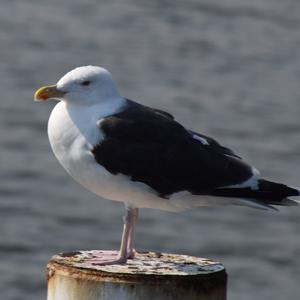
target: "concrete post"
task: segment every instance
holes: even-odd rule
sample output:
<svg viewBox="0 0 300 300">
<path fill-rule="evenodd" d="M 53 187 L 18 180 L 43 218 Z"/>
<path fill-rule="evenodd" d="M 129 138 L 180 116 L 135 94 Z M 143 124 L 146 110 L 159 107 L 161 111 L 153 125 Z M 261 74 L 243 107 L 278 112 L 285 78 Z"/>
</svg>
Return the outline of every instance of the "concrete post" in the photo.
<svg viewBox="0 0 300 300">
<path fill-rule="evenodd" d="M 80 251 L 69 253 L 63 253 L 52 258 L 47 267 L 48 285 L 48 300 L 197 300 L 226 300 L 226 288 L 227 276 L 224 267 L 219 263 L 206 259 L 183 255 L 179 255 L 149 252 L 145 253 L 137 253 L 135 258 L 128 260 L 127 265 L 96 266 L 84 262 L 84 259 L 92 257 L 93 251 Z"/>
</svg>

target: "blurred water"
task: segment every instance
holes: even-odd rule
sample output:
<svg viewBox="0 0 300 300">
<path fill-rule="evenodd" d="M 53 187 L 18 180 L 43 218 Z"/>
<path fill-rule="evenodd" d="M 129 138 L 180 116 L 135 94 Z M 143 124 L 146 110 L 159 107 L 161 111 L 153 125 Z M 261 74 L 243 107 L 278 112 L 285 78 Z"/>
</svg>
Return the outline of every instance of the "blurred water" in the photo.
<svg viewBox="0 0 300 300">
<path fill-rule="evenodd" d="M 103 65 L 112 72 L 124 96 L 171 112 L 186 126 L 213 136 L 236 151 L 261 170 L 263 176 L 300 186 L 300 121 L 300 88 L 300 2 L 296 0 L 227 0 L 145 1 L 130 0 L 44 1 L 2 0 L 0 4 L 0 141 L 1 145 L 0 194 L 0 283 L 1 299 L 9 300 L 46 299 L 46 282 L 44 276 L 44 267 L 52 254 L 77 249 L 103 249 L 118 248 L 123 210 L 122 205 L 100 199 L 80 187 L 62 169 L 52 154 L 47 140 L 46 125 L 53 103 L 37 105 L 32 100 L 34 90 L 41 85 L 53 83 L 73 67 L 89 64 Z M 157 211 L 142 211 L 138 227 L 137 249 L 164 251 L 204 256 L 224 262 L 229 274 L 229 300 L 265 299 L 298 299 L 300 275 L 300 241 L 299 237 L 300 209 L 283 208 L 279 213 L 270 213 L 238 208 L 204 209 L 176 215 Z"/>
</svg>

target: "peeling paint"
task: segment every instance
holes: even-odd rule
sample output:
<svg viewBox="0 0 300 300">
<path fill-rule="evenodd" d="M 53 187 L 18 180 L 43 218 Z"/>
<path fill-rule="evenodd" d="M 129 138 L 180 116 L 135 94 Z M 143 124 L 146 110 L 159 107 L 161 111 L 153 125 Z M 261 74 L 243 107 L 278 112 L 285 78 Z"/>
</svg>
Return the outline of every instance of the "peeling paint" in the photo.
<svg viewBox="0 0 300 300">
<path fill-rule="evenodd" d="M 46 271 L 46 276 L 48 282 L 55 274 L 55 268 L 49 264 L 48 263 Z"/>
</svg>

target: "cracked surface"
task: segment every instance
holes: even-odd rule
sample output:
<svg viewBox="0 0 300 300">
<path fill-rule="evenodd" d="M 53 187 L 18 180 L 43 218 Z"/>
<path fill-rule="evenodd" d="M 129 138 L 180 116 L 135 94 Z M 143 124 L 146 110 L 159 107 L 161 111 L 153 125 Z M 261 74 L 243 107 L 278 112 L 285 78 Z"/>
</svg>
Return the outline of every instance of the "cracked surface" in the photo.
<svg viewBox="0 0 300 300">
<path fill-rule="evenodd" d="M 104 255 L 107 253 L 111 255 L 112 251 L 92 250 L 90 251 L 77 251 L 69 253 L 64 253 L 54 256 L 51 261 L 57 263 L 72 267 L 79 268 L 88 269 L 96 271 L 102 271 L 112 273 L 130 274 L 161 275 L 194 275 L 215 273 L 224 270 L 224 266 L 218 262 L 213 261 L 208 259 L 185 255 L 180 255 L 164 253 L 148 252 L 143 253 L 137 252 L 134 259 L 128 259 L 127 264 L 119 264 L 104 266 L 93 265 L 90 261 L 92 257 L 99 255 L 99 251 Z"/>
</svg>

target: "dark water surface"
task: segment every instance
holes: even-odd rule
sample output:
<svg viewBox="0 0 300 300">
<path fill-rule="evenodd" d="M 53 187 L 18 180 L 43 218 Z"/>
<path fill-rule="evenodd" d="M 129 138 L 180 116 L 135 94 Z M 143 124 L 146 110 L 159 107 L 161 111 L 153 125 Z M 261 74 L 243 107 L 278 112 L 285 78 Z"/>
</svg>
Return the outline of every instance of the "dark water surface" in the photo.
<svg viewBox="0 0 300 300">
<path fill-rule="evenodd" d="M 185 125 L 216 138 L 232 148 L 260 170 L 264 176 L 300 187 L 300 2 L 296 0 L 226 0 L 146 1 L 128 0 L 46 1 L 2 0 L 0 4 L 0 144 L 0 300 L 29 300 L 46 299 L 45 265 L 53 253 L 78 249 L 116 249 L 119 245 L 123 209 L 123 205 L 100 199 L 85 190 L 71 179 L 60 166 L 51 152 L 46 133 L 46 123 L 54 103 L 35 104 L 32 100 L 34 90 L 41 85 L 53 83 L 73 67 L 89 64 L 103 65 L 112 72 L 124 96 L 171 112 Z M 152 210 L 142 211 L 138 229 L 137 249 L 164 251 L 209 257 L 224 262 L 229 274 L 229 300 L 264 299 L 268 300 L 299 299 L 300 287 L 300 208 L 284 208 L 278 213 L 262 212 L 244 208 L 230 208 L 212 209 L 207 208 L 176 215 Z"/>
</svg>

